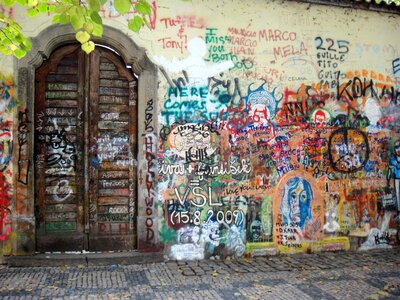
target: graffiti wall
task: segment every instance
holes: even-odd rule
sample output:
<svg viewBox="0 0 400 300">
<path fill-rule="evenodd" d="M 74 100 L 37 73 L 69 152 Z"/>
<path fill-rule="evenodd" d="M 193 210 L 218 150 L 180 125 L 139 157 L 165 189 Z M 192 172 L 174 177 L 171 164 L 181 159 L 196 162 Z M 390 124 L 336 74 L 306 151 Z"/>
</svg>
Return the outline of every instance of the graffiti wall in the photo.
<svg viewBox="0 0 400 300">
<path fill-rule="evenodd" d="M 398 37 L 399 15 L 362 10 L 283 1 L 235 1 L 224 3 L 208 0 L 203 1 L 160 0 L 151 2 L 152 11 L 149 27 L 130 37 L 140 46 L 144 47 L 149 58 L 158 69 L 158 98 L 139 99 L 145 113 L 138 122 L 145 125 L 141 135 L 145 161 L 138 161 L 138 178 L 147 188 L 137 192 L 145 195 L 145 201 L 137 206 L 146 213 L 138 227 L 148 239 L 161 240 L 164 252 L 170 259 L 196 259 L 237 257 L 268 254 L 359 249 L 389 248 L 394 246 L 400 205 L 400 89 L 400 41 Z M 6 240 L 11 230 L 9 217 L 12 210 L 13 181 L 25 187 L 29 180 L 30 161 L 27 137 L 30 126 L 29 114 L 14 96 L 12 77 L 3 77 L 0 82 L 1 152 L 0 163 L 0 240 Z M 127 16 L 118 15 L 109 0 L 103 7 L 104 24 L 126 32 Z M 28 35 L 35 36 L 49 25 L 48 21 L 39 18 L 29 20 Z M 17 157 L 14 171 L 10 164 L 13 155 Z M 14 130 L 19 136 L 13 136 L 10 126 L 17 122 Z M 13 14 L 19 18 L 18 10 Z"/>
<path fill-rule="evenodd" d="M 213 11 L 189 9 L 198 4 L 194 1 L 179 13 L 158 11 L 157 28 L 166 32 L 158 41 L 162 49 L 151 57 L 159 66 L 163 76 L 159 92 L 159 204 L 163 207 L 164 221 L 159 232 L 164 244 L 164 251 L 172 259 L 192 259 L 238 257 L 245 255 L 357 249 L 389 248 L 395 243 L 396 217 L 400 208 L 400 176 L 397 167 L 400 163 L 400 144 L 397 127 L 399 92 L 399 43 L 395 42 L 393 25 L 370 32 L 373 25 L 362 22 L 363 17 L 378 21 L 372 12 L 340 9 L 320 11 L 318 17 L 313 9 L 306 11 L 304 5 L 292 3 L 274 6 L 256 1 L 245 8 L 213 7 Z M 255 11 L 264 11 L 262 18 Z M 294 12 L 297 5 L 302 14 Z"/>
</svg>

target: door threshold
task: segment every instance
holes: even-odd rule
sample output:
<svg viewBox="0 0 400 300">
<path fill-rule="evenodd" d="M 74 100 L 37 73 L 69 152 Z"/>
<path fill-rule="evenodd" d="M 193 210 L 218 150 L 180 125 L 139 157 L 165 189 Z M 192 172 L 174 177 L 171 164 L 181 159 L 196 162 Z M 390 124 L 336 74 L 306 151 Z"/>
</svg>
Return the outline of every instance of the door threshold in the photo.
<svg viewBox="0 0 400 300">
<path fill-rule="evenodd" d="M 150 264 L 164 261 L 164 256 L 162 252 L 149 252 L 127 251 L 121 252 L 112 251 L 108 252 L 87 252 L 83 253 L 79 252 L 68 252 L 37 253 L 31 256 L 10 256 L 6 258 L 8 267 L 78 267 L 101 266 L 111 266 L 116 267 L 120 265 Z"/>
</svg>

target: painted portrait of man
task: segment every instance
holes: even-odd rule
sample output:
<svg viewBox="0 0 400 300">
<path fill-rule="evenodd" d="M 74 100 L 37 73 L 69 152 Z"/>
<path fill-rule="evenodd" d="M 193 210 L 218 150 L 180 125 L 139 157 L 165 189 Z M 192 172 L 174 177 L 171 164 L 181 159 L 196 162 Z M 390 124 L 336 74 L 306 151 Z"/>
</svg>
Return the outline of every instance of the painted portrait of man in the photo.
<svg viewBox="0 0 400 300">
<path fill-rule="evenodd" d="M 284 191 L 281 203 L 281 211 L 283 218 L 284 224 L 288 225 L 292 223 L 296 223 L 301 229 L 304 229 L 306 221 L 312 221 L 311 204 L 312 199 L 313 201 L 313 194 L 310 183 L 306 180 L 299 177 L 293 177 L 288 180 L 284 187 Z"/>
<path fill-rule="evenodd" d="M 328 124 L 331 118 L 329 112 L 324 109 L 318 108 L 311 113 L 311 121 L 315 128 L 320 129 L 320 130 L 326 127 Z"/>
</svg>

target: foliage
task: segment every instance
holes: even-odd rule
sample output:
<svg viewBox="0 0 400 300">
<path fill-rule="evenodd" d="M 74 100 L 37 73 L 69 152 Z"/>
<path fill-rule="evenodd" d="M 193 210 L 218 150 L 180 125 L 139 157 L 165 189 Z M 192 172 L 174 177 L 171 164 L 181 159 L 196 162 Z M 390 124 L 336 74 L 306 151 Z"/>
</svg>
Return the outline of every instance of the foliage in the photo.
<svg viewBox="0 0 400 300">
<path fill-rule="evenodd" d="M 99 12 L 107 0 L 0 0 L 0 5 L 12 7 L 12 6 L 19 5 L 27 8 L 27 16 L 34 17 L 40 14 L 47 14 L 52 16 L 52 22 L 56 24 L 71 24 L 76 32 L 76 40 L 80 42 L 83 50 L 88 53 L 94 50 L 95 45 L 91 37 L 101 37 L 103 32 L 103 22 Z M 21 26 L 9 17 L 5 16 L 0 10 L 0 51 L 6 55 L 13 55 L 18 58 L 22 58 L 31 49 L 32 45 L 28 38 L 23 34 Z M 147 0 L 136 0 L 132 3 L 131 0 L 114 0 L 113 3 L 115 9 L 119 14 L 123 15 L 133 10 L 132 18 L 128 22 L 128 28 L 137 33 L 145 23 L 149 27 L 147 18 L 151 13 L 151 7 Z"/>
</svg>

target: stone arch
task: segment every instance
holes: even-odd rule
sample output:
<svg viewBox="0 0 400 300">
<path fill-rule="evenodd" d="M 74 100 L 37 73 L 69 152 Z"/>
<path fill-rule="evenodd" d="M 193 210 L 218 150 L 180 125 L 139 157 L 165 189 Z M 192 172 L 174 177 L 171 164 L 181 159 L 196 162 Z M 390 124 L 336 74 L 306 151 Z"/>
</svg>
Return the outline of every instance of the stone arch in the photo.
<svg viewBox="0 0 400 300">
<path fill-rule="evenodd" d="M 138 169 L 137 221 L 138 251 L 160 250 L 160 242 L 157 233 L 159 225 L 159 220 L 155 206 L 157 187 L 157 123 L 157 82 L 158 70 L 156 65 L 152 63 L 145 53 L 145 49 L 138 46 L 130 37 L 119 30 L 108 26 L 104 26 L 103 36 L 93 38 L 93 42 L 108 46 L 117 51 L 127 65 L 131 66 L 134 73 L 138 75 Z M 20 110 L 28 120 L 26 142 L 23 146 L 18 142 L 18 138 L 14 138 L 14 169 L 18 174 L 22 159 L 28 166 L 26 180 L 22 182 L 19 178 L 19 174 L 14 175 L 14 195 L 13 230 L 16 234 L 12 244 L 12 255 L 33 255 L 35 250 L 35 200 L 33 163 L 35 131 L 34 124 L 35 82 L 35 70 L 47 59 L 56 48 L 75 41 L 75 32 L 71 26 L 52 25 L 45 29 L 32 39 L 32 50 L 23 58 L 14 62 L 18 96 L 20 103 Z M 14 137 L 18 136 L 18 126 L 15 126 Z"/>
</svg>

